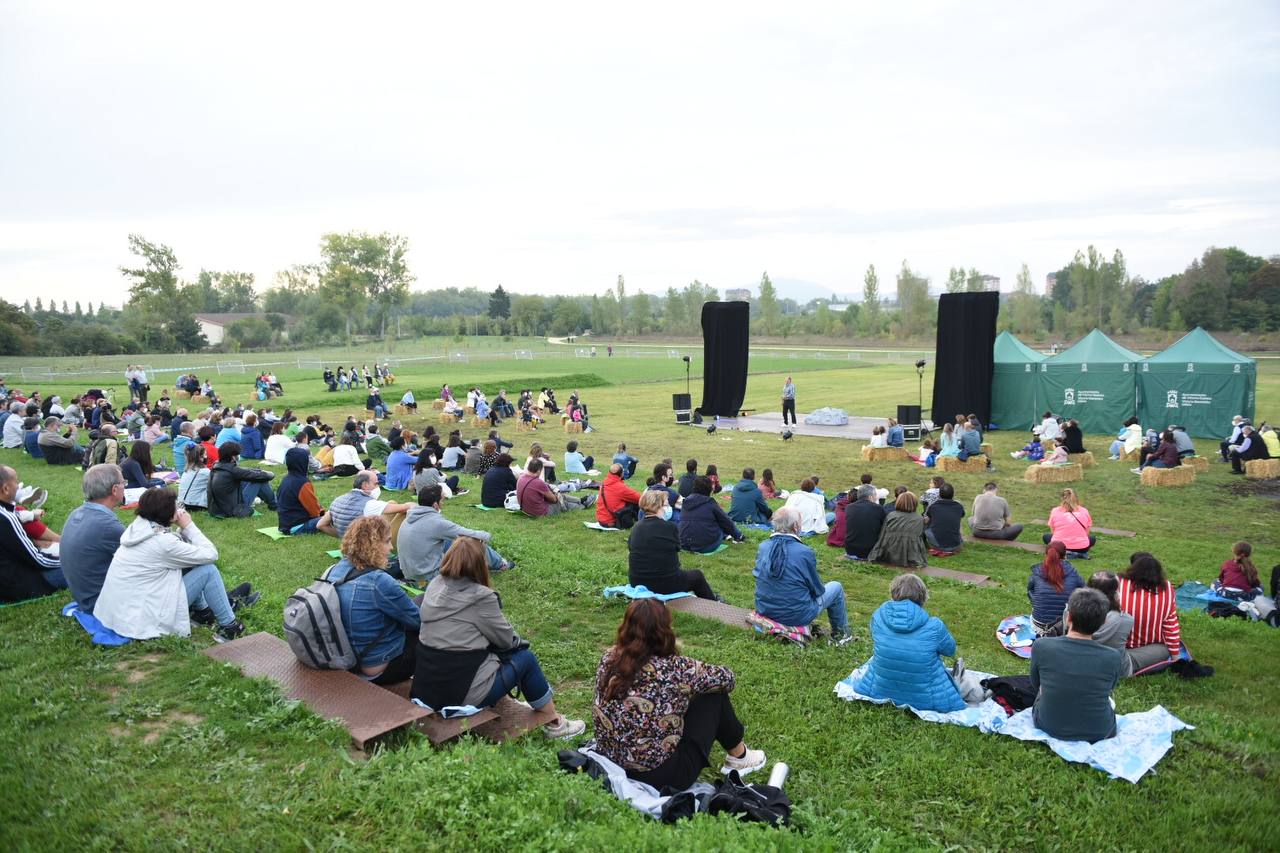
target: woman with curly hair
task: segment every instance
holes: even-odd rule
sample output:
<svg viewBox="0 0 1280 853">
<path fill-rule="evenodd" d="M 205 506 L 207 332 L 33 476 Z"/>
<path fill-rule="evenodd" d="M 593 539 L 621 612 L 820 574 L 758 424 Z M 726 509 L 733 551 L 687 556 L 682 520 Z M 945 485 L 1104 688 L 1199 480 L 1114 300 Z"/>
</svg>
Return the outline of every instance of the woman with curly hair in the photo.
<svg viewBox="0 0 1280 853">
<path fill-rule="evenodd" d="M 727 750 L 722 773 L 736 770 L 743 775 L 765 766 L 765 752 L 747 747 L 743 741 L 744 727 L 736 717 L 729 695 L 736 683 L 731 670 L 679 655 L 670 613 L 665 605 L 654 599 L 640 599 L 629 604 L 614 644 L 604 655 L 598 668 L 594 706 L 595 750 L 622 768 L 631 778 L 660 789 L 668 787 L 681 790 L 691 785 L 708 765 L 713 740 Z"/>
</svg>

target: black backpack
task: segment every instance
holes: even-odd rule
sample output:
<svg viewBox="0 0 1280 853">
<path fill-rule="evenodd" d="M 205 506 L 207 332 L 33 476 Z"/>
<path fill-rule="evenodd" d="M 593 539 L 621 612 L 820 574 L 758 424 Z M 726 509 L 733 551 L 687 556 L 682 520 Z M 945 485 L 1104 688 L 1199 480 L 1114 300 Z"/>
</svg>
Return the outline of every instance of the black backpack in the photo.
<svg viewBox="0 0 1280 853">
<path fill-rule="evenodd" d="M 744 784 L 737 771 L 731 771 L 726 777 L 715 784 L 715 790 L 707 803 L 707 812 L 712 815 L 721 813 L 736 814 L 743 822 L 761 822 L 776 826 L 788 825 L 791 811 L 791 802 L 782 789 L 766 784 Z"/>
</svg>

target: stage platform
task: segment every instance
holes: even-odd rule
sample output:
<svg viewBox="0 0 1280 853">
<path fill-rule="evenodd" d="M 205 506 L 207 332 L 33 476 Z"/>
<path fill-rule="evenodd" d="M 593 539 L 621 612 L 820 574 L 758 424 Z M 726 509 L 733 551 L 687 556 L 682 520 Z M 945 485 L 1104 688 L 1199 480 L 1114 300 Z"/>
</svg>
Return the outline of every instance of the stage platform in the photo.
<svg viewBox="0 0 1280 853">
<path fill-rule="evenodd" d="M 808 425 L 803 422 L 804 414 L 798 414 L 799 423 L 787 426 L 795 436 L 820 437 L 869 441 L 874 427 L 887 424 L 887 418 L 849 416 L 849 424 L 842 426 L 818 425 Z M 781 434 L 783 428 L 781 411 L 734 418 L 720 417 L 716 419 L 717 429 L 728 429 L 746 432 Z M 932 426 L 927 421 L 925 426 Z"/>
</svg>

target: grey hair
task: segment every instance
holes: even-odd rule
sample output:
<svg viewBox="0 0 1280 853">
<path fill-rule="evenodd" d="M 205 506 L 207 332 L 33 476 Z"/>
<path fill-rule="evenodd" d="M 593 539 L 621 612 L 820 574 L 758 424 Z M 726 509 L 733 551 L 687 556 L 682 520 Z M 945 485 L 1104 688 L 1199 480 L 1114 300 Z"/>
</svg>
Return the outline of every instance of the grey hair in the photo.
<svg viewBox="0 0 1280 853">
<path fill-rule="evenodd" d="M 771 521 L 773 531 L 777 533 L 796 534 L 800 532 L 802 519 L 799 511 L 793 508 L 783 507 L 773 514 Z"/>
<path fill-rule="evenodd" d="M 875 501 L 877 491 L 875 486 L 868 484 L 863 484 L 857 489 L 856 496 L 857 500 Z"/>
<path fill-rule="evenodd" d="M 895 577 L 890 586 L 890 596 L 894 601 L 910 600 L 921 606 L 927 602 L 928 596 L 927 587 L 918 575 L 911 573 L 905 573 Z"/>
<path fill-rule="evenodd" d="M 59 416 L 53 415 L 49 415 L 45 420 L 43 425 L 47 428 L 52 427 L 61 423 Z"/>
<path fill-rule="evenodd" d="M 367 483 L 371 481 L 376 484 L 377 482 L 377 472 L 370 469 L 360 471 L 356 474 L 353 480 L 353 486 L 358 489 L 363 487 Z"/>
<path fill-rule="evenodd" d="M 121 469 L 117 464 L 97 464 L 90 467 L 83 476 L 82 483 L 82 489 L 86 500 L 91 501 L 101 500 L 109 495 L 116 484 L 122 484 L 124 479 Z"/>
<path fill-rule="evenodd" d="M 9 409 L 11 413 L 18 413 L 23 411 L 25 407 L 25 404 L 19 401 L 14 401 L 10 403 Z"/>
<path fill-rule="evenodd" d="M 195 432 L 195 426 L 193 422 L 188 420 L 189 421 L 183 421 L 179 427 L 179 434 L 194 436 Z"/>
</svg>

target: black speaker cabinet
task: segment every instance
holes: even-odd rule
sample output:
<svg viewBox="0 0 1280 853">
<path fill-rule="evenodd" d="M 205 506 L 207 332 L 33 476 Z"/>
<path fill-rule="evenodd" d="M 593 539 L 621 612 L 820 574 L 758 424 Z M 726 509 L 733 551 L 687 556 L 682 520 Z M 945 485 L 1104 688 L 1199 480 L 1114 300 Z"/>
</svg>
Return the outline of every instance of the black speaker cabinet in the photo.
<svg viewBox="0 0 1280 853">
<path fill-rule="evenodd" d="M 920 405 L 899 405 L 897 408 L 897 420 L 900 425 L 919 425 L 921 422 L 921 415 L 922 411 Z"/>
<path fill-rule="evenodd" d="M 688 393 L 678 394 L 673 394 L 673 410 L 679 411 L 692 409 L 691 400 L 691 394 Z"/>
</svg>

